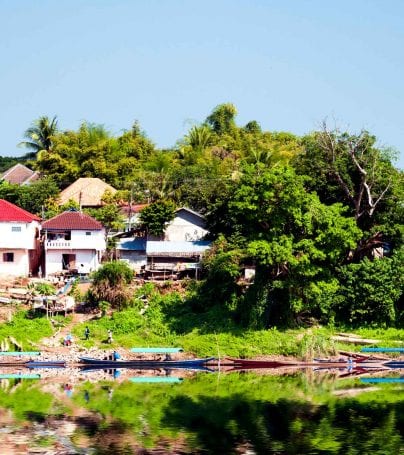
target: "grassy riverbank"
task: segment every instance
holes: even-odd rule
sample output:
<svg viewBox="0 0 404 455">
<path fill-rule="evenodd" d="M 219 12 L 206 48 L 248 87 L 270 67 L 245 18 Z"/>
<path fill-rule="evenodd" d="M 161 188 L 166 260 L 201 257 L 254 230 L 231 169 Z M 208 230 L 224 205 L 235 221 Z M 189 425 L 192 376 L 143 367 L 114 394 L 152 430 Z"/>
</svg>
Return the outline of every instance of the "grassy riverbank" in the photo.
<svg viewBox="0 0 404 455">
<path fill-rule="evenodd" d="M 130 308 L 100 317 L 95 317 L 87 323 L 77 324 L 71 328 L 75 338 L 75 343 L 86 348 L 94 346 L 103 349 L 154 346 L 180 346 L 187 352 L 197 356 L 219 356 L 254 357 L 264 355 L 283 355 L 304 358 L 334 354 L 339 350 L 360 350 L 359 346 L 334 341 L 333 336 L 342 331 L 353 331 L 349 328 L 315 327 L 283 330 L 275 328 L 257 331 L 246 330 L 227 324 L 222 330 L 217 326 L 209 330 L 206 319 L 214 317 L 210 315 L 200 315 L 201 327 L 196 327 L 193 323 L 179 331 L 180 321 L 175 322 L 164 316 L 161 308 L 157 307 L 141 316 L 137 308 Z M 25 311 L 18 311 L 9 323 L 0 324 L 0 342 L 7 341 L 12 351 L 10 337 L 18 342 L 24 350 L 40 349 L 42 339 L 58 332 L 59 326 L 55 327 L 42 315 L 33 315 Z M 380 340 L 380 344 L 387 346 L 397 346 L 397 342 L 404 342 L 404 331 L 399 329 L 361 328 L 355 330 L 355 334 L 362 337 Z M 114 341 L 112 345 L 107 343 L 107 329 L 113 330 Z M 90 340 L 84 340 L 84 329 L 86 325 L 90 328 Z M 71 322 L 69 318 L 58 317 L 60 324 Z"/>
</svg>

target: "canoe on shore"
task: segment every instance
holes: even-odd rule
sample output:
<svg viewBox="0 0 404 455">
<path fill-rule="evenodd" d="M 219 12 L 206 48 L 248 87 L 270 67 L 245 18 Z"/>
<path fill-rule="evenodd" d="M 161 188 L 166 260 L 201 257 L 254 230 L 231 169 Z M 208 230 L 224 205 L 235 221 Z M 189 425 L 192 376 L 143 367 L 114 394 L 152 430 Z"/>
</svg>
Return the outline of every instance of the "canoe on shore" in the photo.
<svg viewBox="0 0 404 455">
<path fill-rule="evenodd" d="M 329 368 L 350 368 L 354 367 L 367 368 L 404 368 L 404 361 L 386 361 L 382 362 L 379 360 L 374 361 L 370 360 L 366 360 L 362 358 L 358 360 L 340 360 L 336 361 L 330 360 L 325 360 L 310 362 L 301 362 L 260 360 L 236 359 L 230 358 L 226 358 L 226 364 L 231 365 L 237 369 L 248 369 L 271 368 L 310 368 L 314 367 Z"/>
<path fill-rule="evenodd" d="M 30 369 L 39 368 L 66 368 L 66 362 L 57 360 L 53 361 L 37 361 L 31 360 L 24 362 L 0 362 L 0 368 L 32 368 Z"/>
<path fill-rule="evenodd" d="M 90 366 L 93 367 L 105 367 L 105 369 L 114 368 L 192 368 L 205 367 L 210 362 L 216 359 L 213 357 L 199 359 L 177 360 L 128 360 L 124 361 L 120 360 L 116 361 L 112 360 L 94 359 L 95 358 L 80 357 L 80 363 L 86 368 Z"/>
</svg>

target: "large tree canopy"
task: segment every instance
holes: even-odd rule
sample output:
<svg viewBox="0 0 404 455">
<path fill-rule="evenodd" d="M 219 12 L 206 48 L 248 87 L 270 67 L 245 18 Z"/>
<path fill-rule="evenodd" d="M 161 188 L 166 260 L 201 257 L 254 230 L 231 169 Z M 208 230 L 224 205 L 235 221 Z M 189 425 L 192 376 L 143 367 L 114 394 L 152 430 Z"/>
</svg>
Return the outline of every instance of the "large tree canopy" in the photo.
<svg viewBox="0 0 404 455">
<path fill-rule="evenodd" d="M 304 178 L 297 176 L 291 167 L 275 167 L 271 170 L 260 165 L 244 167 L 242 176 L 233 189 L 222 211 L 232 221 L 226 227 L 226 236 L 237 238 L 238 247 L 243 246 L 245 257 L 255 261 L 256 267 L 256 279 L 246 295 L 245 304 L 249 306 L 248 317 L 254 316 L 252 322 L 255 326 L 265 325 L 278 318 L 281 314 L 274 314 L 274 307 L 282 307 L 281 312 L 295 315 L 310 310 L 320 316 L 330 311 L 331 299 L 337 288 L 333 274 L 333 270 L 347 259 L 350 251 L 355 248 L 361 234 L 354 220 L 346 215 L 346 209 L 340 204 L 326 205 L 321 203 L 317 195 L 306 190 L 304 184 Z M 222 210 L 219 206 L 216 213 Z"/>
</svg>

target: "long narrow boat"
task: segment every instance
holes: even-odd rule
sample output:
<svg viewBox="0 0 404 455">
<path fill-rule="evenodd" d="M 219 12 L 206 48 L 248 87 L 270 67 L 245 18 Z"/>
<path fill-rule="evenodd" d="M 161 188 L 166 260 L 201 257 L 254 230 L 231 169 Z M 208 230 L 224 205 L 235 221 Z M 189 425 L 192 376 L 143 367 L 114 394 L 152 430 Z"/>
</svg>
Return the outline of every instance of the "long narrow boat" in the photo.
<svg viewBox="0 0 404 455">
<path fill-rule="evenodd" d="M 64 361 L 29 361 L 24 364 L 24 366 L 31 369 L 46 368 L 65 368 L 66 366 L 66 362 Z"/>
<path fill-rule="evenodd" d="M 328 368 L 351 368 L 357 366 L 361 368 L 404 368 L 404 361 L 397 361 L 363 360 L 365 359 L 341 360 L 335 361 L 331 360 L 327 361 L 325 360 L 310 362 L 298 362 L 262 360 L 236 359 L 228 358 L 227 362 L 235 368 L 238 369 L 248 369 L 271 368 L 288 368 L 286 367 L 295 368 L 309 368 L 313 367 Z"/>
<path fill-rule="evenodd" d="M 27 356 L 37 356 L 41 354 L 41 352 L 37 351 L 0 351 L 0 356 L 10 356 L 14 357 Z"/>
<path fill-rule="evenodd" d="M 404 383 L 404 377 L 379 377 L 375 378 L 368 377 L 364 378 L 360 378 L 360 382 L 365 383 Z"/>
<path fill-rule="evenodd" d="M 41 378 L 40 374 L 25 374 L 15 373 L 12 373 L 8 374 L 0 374 L 0 379 L 41 379 Z"/>
<path fill-rule="evenodd" d="M 90 366 L 99 367 L 105 367 L 106 369 L 113 368 L 192 368 L 205 367 L 210 362 L 215 361 L 214 357 L 205 358 L 199 359 L 177 360 L 134 360 L 118 361 L 98 359 L 84 357 L 80 357 L 80 362 L 86 368 Z"/>
<path fill-rule="evenodd" d="M 393 347 L 395 348 L 387 347 L 365 347 L 361 349 L 361 352 L 370 353 L 404 353 L 404 347 Z"/>
</svg>

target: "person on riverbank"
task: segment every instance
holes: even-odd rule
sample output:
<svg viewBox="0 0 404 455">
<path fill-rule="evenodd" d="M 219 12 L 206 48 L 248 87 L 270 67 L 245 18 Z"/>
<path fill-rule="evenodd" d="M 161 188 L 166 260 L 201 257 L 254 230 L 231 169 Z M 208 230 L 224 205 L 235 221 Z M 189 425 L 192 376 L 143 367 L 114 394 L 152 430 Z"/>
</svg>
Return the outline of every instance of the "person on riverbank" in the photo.
<svg viewBox="0 0 404 455">
<path fill-rule="evenodd" d="M 89 340 L 90 334 L 90 330 L 88 326 L 86 326 L 84 332 L 84 336 L 85 340 Z"/>
<path fill-rule="evenodd" d="M 120 354 L 116 351 L 114 351 L 113 353 L 113 357 L 112 355 L 114 361 L 117 361 L 121 359 L 121 358 Z"/>
<path fill-rule="evenodd" d="M 109 328 L 108 331 L 108 343 L 111 344 L 112 344 L 113 341 L 112 332 Z"/>
<path fill-rule="evenodd" d="M 64 340 L 64 345 L 69 347 L 70 346 L 72 345 L 73 339 L 73 338 L 71 333 L 67 334 L 67 335 Z"/>
</svg>

